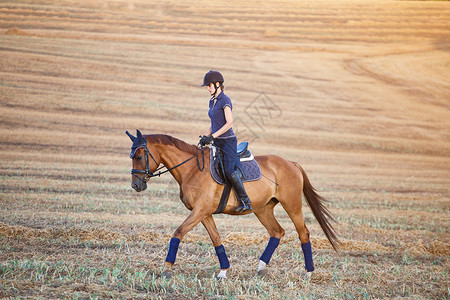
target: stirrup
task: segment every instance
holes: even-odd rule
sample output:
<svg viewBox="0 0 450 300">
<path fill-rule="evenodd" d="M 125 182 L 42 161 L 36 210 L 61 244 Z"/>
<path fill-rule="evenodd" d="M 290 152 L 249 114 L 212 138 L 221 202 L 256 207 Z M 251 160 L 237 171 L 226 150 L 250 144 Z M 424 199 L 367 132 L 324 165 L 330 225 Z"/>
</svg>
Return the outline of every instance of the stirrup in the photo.
<svg viewBox="0 0 450 300">
<path fill-rule="evenodd" d="M 253 209 L 250 203 L 246 204 L 248 203 L 240 203 L 243 205 L 241 205 L 236 208 L 236 212 L 241 213 L 248 211 L 254 210 Z"/>
</svg>

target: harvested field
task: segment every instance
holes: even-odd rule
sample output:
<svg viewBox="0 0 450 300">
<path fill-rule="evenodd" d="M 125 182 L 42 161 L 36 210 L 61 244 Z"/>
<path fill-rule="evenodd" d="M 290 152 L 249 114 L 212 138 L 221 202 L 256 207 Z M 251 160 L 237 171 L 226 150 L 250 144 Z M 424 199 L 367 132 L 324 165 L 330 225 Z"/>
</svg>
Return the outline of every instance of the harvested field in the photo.
<svg viewBox="0 0 450 300">
<path fill-rule="evenodd" d="M 450 1 L 390 1 L 374 0 L 352 1 L 251 1 L 243 2 L 173 1 L 20 0 L 0 2 L 0 298 L 130 298 L 209 299 L 421 298 L 448 299 L 450 284 Z M 328 205 L 337 222 L 335 226 L 342 244 L 340 252 L 334 252 L 305 202 L 303 211 L 310 232 L 316 269 L 310 281 L 303 280 L 303 256 L 294 226 L 280 205 L 275 208 L 278 221 L 287 232 L 271 261 L 269 274 L 263 278 L 256 277 L 257 262 L 270 237 L 254 215 L 240 217 L 220 215 L 214 217 L 231 263 L 226 282 L 214 279 L 220 267 L 209 236 L 200 224 L 183 239 L 177 257 L 175 274 L 169 281 L 161 276 L 169 238 L 189 213 L 179 199 L 177 185 L 170 175 L 152 179 L 146 192 L 136 193 L 130 186 L 130 142 L 124 130 L 170 134 L 194 145 L 209 125 L 207 111 L 208 93 L 200 86 L 205 72 L 214 68 L 224 73 L 226 92 L 233 101 L 236 132 L 240 141 L 249 140 L 254 155 L 275 154 L 300 163 L 321 195 L 329 200 Z"/>
</svg>

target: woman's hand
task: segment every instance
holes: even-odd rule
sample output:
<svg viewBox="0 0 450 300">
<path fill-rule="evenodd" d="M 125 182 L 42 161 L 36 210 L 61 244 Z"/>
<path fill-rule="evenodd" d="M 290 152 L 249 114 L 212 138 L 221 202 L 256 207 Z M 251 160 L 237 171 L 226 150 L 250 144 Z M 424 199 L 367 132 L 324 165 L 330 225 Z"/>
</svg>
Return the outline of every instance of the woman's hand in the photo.
<svg viewBox="0 0 450 300">
<path fill-rule="evenodd" d="M 202 136 L 199 143 L 203 146 L 210 144 L 214 139 L 212 135 L 207 135 L 209 136 L 203 135 L 205 136 Z"/>
</svg>

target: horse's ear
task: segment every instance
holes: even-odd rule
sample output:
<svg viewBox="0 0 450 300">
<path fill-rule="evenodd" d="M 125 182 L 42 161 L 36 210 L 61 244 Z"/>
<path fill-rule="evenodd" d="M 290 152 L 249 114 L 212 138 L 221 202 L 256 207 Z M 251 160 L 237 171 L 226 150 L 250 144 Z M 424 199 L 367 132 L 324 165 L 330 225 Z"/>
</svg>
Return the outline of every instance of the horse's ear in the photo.
<svg viewBox="0 0 450 300">
<path fill-rule="evenodd" d="M 142 135 L 141 132 L 137 129 L 136 128 L 137 134 L 138 139 L 140 136 L 142 139 Z"/>
<path fill-rule="evenodd" d="M 133 141 L 137 138 L 135 137 L 127 131 L 126 132 L 127 136 L 128 135 L 132 142 L 135 142 Z"/>
</svg>

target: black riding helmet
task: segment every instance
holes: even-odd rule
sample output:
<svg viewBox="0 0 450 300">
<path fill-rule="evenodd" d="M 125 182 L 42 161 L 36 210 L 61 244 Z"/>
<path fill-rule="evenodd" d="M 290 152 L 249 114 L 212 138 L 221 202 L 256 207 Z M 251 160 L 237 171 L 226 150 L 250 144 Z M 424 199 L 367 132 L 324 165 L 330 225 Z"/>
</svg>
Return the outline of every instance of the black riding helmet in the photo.
<svg viewBox="0 0 450 300">
<path fill-rule="evenodd" d="M 211 70 L 205 74 L 203 81 L 202 87 L 205 86 L 210 85 L 208 84 L 218 82 L 223 83 L 224 81 L 224 79 L 221 73 L 217 71 L 213 70 Z"/>
<path fill-rule="evenodd" d="M 219 88 L 219 86 L 223 84 L 224 80 L 224 79 L 221 73 L 217 71 L 211 70 L 205 74 L 202 87 L 204 86 L 208 86 L 209 84 L 214 83 L 215 90 L 214 94 L 210 94 L 214 97 L 214 96 Z M 216 82 L 219 82 L 219 85 L 216 84 Z"/>
</svg>

